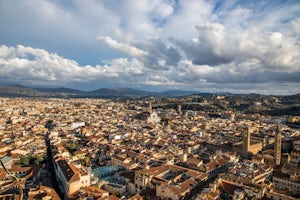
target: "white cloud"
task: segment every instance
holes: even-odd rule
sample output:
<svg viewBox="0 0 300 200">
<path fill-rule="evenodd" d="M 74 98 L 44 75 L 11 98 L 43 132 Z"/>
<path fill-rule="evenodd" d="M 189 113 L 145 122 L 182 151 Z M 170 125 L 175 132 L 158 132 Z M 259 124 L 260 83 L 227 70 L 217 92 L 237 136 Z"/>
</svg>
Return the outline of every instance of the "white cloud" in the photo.
<svg viewBox="0 0 300 200">
<path fill-rule="evenodd" d="M 56 54 L 50 53 L 42 49 L 37 49 L 20 45 L 16 47 L 8 47 L 3 44 L 0 48 L 0 79 L 9 81 L 16 80 L 23 84 L 29 84 L 59 85 L 69 83 L 86 83 L 93 82 L 104 83 L 110 81 L 118 85 L 136 85 L 164 87 L 197 88 L 215 87 L 216 90 L 220 90 L 219 87 L 224 87 L 224 84 L 228 85 L 240 84 L 248 87 L 249 84 L 265 84 L 277 81 L 278 83 L 288 82 L 293 82 L 299 85 L 299 81 L 300 69 L 294 73 L 278 72 L 269 70 L 263 68 L 263 63 L 257 59 L 247 59 L 239 62 L 235 61 L 227 64 L 221 64 L 216 66 L 204 65 L 194 65 L 191 60 L 182 60 L 176 65 L 169 65 L 167 70 L 162 70 L 145 66 L 141 59 L 135 58 L 131 59 L 125 58 L 120 58 L 106 61 L 104 65 L 100 65 L 92 66 L 88 65 L 82 66 L 73 60 L 66 59 Z"/>
<path fill-rule="evenodd" d="M 300 83 L 300 36 L 299 21 L 300 4 L 292 2 L 262 1 L 255 3 L 236 0 L 228 1 L 186 0 L 146 0 L 142 1 L 92 0 L 87 2 L 74 0 L 66 1 L 31 1 L 15 1 L 0 1 L 0 25 L 2 33 L 0 40 L 3 44 L 0 49 L 0 80 L 15 79 L 27 81 L 32 80 L 51 82 L 84 82 L 95 81 L 104 82 L 108 80 L 118 83 L 149 85 L 179 86 L 188 88 L 203 84 L 217 88 L 216 84 L 245 84 L 291 83 L 290 84 Z M 96 64 L 105 59 L 104 65 Z M 106 45 L 101 45 L 96 38 Z"/>
<path fill-rule="evenodd" d="M 214 17 L 212 14 L 213 7 L 214 5 L 206 1 L 202 0 L 184 0 L 182 1 L 177 1 L 177 5 L 175 10 L 171 17 L 168 18 L 162 28 L 163 28 L 162 35 L 169 37 L 174 37 L 182 39 L 186 39 L 194 36 L 198 33 L 194 28 L 197 24 L 204 23 L 212 20 Z"/>
<path fill-rule="evenodd" d="M 3 45 L 0 48 L 0 69 L 1 79 L 6 79 L 11 80 L 15 79 L 20 80 L 36 80 L 48 82 L 57 81 L 63 83 L 63 82 L 74 81 L 84 82 L 89 80 L 93 80 L 101 77 L 102 76 L 108 77 L 112 76 L 116 76 L 115 72 L 108 70 L 105 66 L 103 67 L 99 66 L 95 67 L 89 66 L 81 66 L 73 60 L 66 59 L 55 54 L 49 53 L 42 49 L 36 49 L 29 47 L 25 47 L 19 44 L 16 48 Z"/>
<path fill-rule="evenodd" d="M 158 24 L 159 23 L 163 20 L 170 16 L 174 11 L 174 7 L 173 7 L 175 3 L 174 1 L 168 1 L 164 2 L 160 2 L 155 5 L 153 11 L 151 13 L 152 16 L 151 16 L 154 20 L 158 20 Z"/>
<path fill-rule="evenodd" d="M 115 49 L 119 50 L 131 56 L 136 57 L 143 56 L 147 54 L 148 53 L 144 51 L 128 44 L 124 44 L 117 41 L 107 36 L 100 36 L 96 38 L 105 43 L 111 47 Z"/>
</svg>

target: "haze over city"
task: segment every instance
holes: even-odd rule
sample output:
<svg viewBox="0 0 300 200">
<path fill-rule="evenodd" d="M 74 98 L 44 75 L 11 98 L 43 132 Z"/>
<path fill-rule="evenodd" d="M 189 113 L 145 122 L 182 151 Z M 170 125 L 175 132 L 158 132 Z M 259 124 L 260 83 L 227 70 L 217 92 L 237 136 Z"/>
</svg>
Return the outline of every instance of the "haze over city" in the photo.
<svg viewBox="0 0 300 200">
<path fill-rule="evenodd" d="M 299 0 L 282 1 L 278 0 L 254 1 L 230 0 L 206 0 L 164 0 L 122 1 L 108 0 L 78 1 L 74 0 L 60 1 L 56 0 L 42 1 L 29 0 L 23 1 L 8 1 L 0 0 L 0 84 L 19 84 L 38 87 L 68 87 L 87 91 L 105 87 L 126 87 L 154 91 L 161 91 L 169 89 L 194 90 L 205 92 L 259 93 L 266 94 L 291 94 L 300 93 L 300 4 Z"/>
</svg>

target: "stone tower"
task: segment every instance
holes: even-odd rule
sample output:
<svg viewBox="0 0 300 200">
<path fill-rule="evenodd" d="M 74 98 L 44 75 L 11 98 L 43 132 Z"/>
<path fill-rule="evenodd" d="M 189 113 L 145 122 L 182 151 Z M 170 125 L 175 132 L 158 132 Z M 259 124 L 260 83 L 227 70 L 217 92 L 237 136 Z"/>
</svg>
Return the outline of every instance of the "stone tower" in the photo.
<svg viewBox="0 0 300 200">
<path fill-rule="evenodd" d="M 248 130 L 244 132 L 243 137 L 243 155 L 244 157 L 248 157 L 248 155 L 250 144 L 251 135 L 250 131 L 250 127 L 248 125 L 247 129 Z"/>
<path fill-rule="evenodd" d="M 281 159 L 281 143 L 282 139 L 281 136 L 280 127 L 278 123 L 275 135 L 274 153 L 275 165 L 280 165 Z"/>
<path fill-rule="evenodd" d="M 149 113 L 152 113 L 153 109 L 152 111 L 152 104 L 150 100 L 149 104 L 149 108 L 147 109 L 149 109 Z"/>
<path fill-rule="evenodd" d="M 179 103 L 177 106 L 177 110 L 178 114 L 182 114 L 182 107 Z"/>
</svg>

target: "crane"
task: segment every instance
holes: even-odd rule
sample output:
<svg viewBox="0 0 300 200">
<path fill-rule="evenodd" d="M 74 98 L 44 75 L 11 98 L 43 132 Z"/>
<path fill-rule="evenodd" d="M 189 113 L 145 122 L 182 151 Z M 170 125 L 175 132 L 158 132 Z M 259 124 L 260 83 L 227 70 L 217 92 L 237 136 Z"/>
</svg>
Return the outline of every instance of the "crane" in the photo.
<svg viewBox="0 0 300 200">
<path fill-rule="evenodd" d="M 25 182 L 27 178 L 28 177 L 22 178 L 21 179 L 10 173 L 7 169 L 3 163 L 1 159 L 0 158 L 0 163 L 3 168 L 4 169 L 6 174 L 11 181 L 9 183 L 6 187 L 0 189 L 0 194 L 1 194 L 12 188 L 17 186 L 19 189 L 19 200 L 22 200 L 23 198 L 23 185 Z M 3 197 L 8 196 L 10 195 L 0 195 L 0 197 Z"/>
</svg>

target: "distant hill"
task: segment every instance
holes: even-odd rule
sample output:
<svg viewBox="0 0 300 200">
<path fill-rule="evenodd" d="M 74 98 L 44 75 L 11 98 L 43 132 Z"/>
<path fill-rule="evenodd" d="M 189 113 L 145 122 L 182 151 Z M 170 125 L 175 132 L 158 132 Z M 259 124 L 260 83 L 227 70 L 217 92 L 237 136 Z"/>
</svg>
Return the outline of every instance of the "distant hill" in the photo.
<svg viewBox="0 0 300 200">
<path fill-rule="evenodd" d="M 200 93 L 198 92 L 191 95 L 202 96 L 207 96 L 220 95 L 224 95 L 222 94 L 208 93 Z"/>
<path fill-rule="evenodd" d="M 62 87 L 58 87 L 60 88 L 36 88 L 34 89 L 40 92 L 53 93 L 64 93 L 75 94 L 79 94 L 86 93 L 86 92 L 79 90 Z"/>
<path fill-rule="evenodd" d="M 59 88 L 32 88 L 21 85 L 9 85 L 5 86 L 0 86 L 0 96 L 5 97 L 73 97 L 86 96 L 85 92 L 78 90 L 61 87 Z"/>
<path fill-rule="evenodd" d="M 194 94 L 199 93 L 198 91 L 192 91 L 176 90 L 168 90 L 163 92 L 162 92 L 158 95 L 162 96 L 173 97 L 186 96 Z"/>
<path fill-rule="evenodd" d="M 90 96 L 99 97 L 132 97 L 137 96 L 135 97 L 146 96 L 155 96 L 159 93 L 150 92 L 128 88 L 103 88 L 101 89 L 96 90 L 86 93 Z"/>
<path fill-rule="evenodd" d="M 172 90 L 161 92 L 152 92 L 141 90 L 134 89 L 130 88 L 103 88 L 96 90 L 87 92 L 79 90 L 62 87 L 56 88 L 32 88 L 20 85 L 10 85 L 6 86 L 0 86 L 0 96 L 17 97 L 63 97 L 80 98 L 78 97 L 85 98 L 87 97 L 92 98 L 127 98 L 146 97 L 150 96 L 163 97 L 171 97 L 188 96 L 196 93 L 200 95 L 205 93 L 200 93 L 200 94 L 196 91 Z"/>
<path fill-rule="evenodd" d="M 48 97 L 69 98 L 67 97 L 74 98 L 131 98 L 140 97 L 155 96 L 159 96 L 159 93 L 151 92 L 129 88 L 103 88 L 96 90 L 88 92 L 83 91 L 79 90 L 62 87 L 56 88 L 32 88 L 21 85 L 9 85 L 5 86 L 0 86 L 0 96 L 5 97 Z"/>
<path fill-rule="evenodd" d="M 42 93 L 38 91 L 28 87 L 21 85 L 9 85 L 5 86 L 0 86 L 0 96 L 5 97 L 35 97 L 42 96 Z"/>
<path fill-rule="evenodd" d="M 104 88 L 100 89 L 86 93 L 89 95 L 97 97 L 145 97 L 149 96 L 164 97 L 175 97 L 192 95 L 193 94 L 198 93 L 197 91 L 193 91 L 175 90 L 170 90 L 162 92 L 151 92 L 142 90 L 138 90 L 130 88 Z"/>
<path fill-rule="evenodd" d="M 259 94 L 241 94 L 219 93 L 201 93 L 197 91 L 171 90 L 160 92 L 152 92 L 141 90 L 134 89 L 130 88 L 103 88 L 96 90 L 87 92 L 79 90 L 62 87 L 54 88 L 32 88 L 21 85 L 8 85 L 4 86 L 0 86 L 0 97 L 42 97 L 75 98 L 145 98 L 153 96 L 154 97 L 182 97 L 194 95 L 195 96 L 203 96 L 224 95 L 228 95 L 226 99 L 232 99 L 230 98 L 239 99 L 242 101 L 256 101 L 263 100 L 269 97 L 275 97 L 279 99 L 282 103 L 289 105 L 294 105 L 298 106 L 300 97 L 300 94 L 293 95 L 287 96 L 263 95 Z"/>
</svg>

